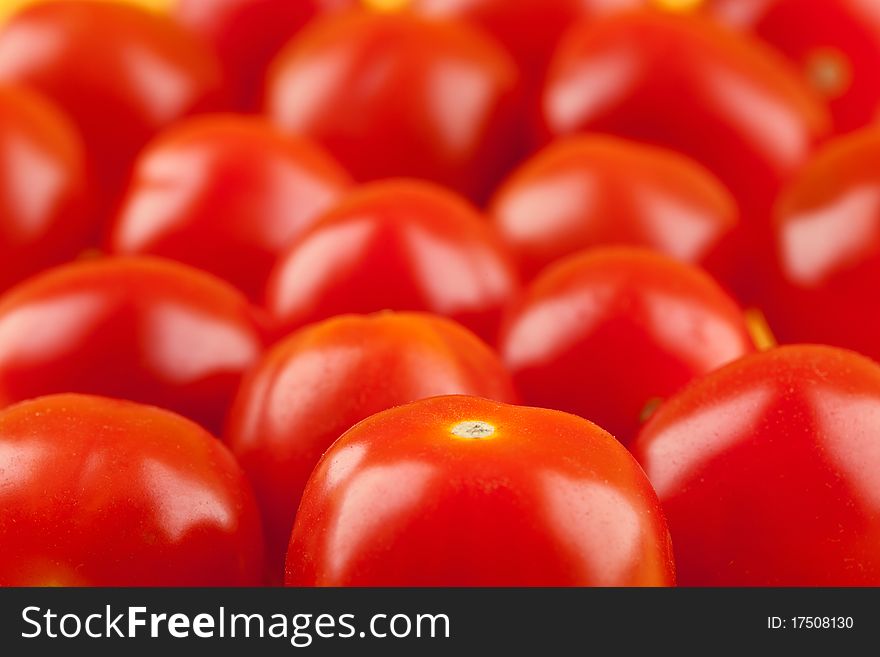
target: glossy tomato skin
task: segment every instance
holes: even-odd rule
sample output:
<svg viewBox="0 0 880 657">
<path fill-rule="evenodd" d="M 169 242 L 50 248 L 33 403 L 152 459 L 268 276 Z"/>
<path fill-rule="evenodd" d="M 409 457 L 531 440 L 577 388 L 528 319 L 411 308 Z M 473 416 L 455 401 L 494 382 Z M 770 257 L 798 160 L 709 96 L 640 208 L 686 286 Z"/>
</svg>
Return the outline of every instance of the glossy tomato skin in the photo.
<svg viewBox="0 0 880 657">
<path fill-rule="evenodd" d="M 423 19 L 409 12 L 388 13 L 348 12 L 312 23 L 287 45 L 272 65 L 267 83 L 266 112 L 284 131 L 309 137 L 321 143 L 360 181 L 402 176 L 428 179 L 450 187 L 481 202 L 519 154 L 519 82 L 516 67 L 503 48 L 467 24 Z"/>
<path fill-rule="evenodd" d="M 777 261 L 776 278 L 763 307 L 778 338 L 784 341 L 813 341 L 851 348 L 880 360 L 880 316 L 873 301 L 880 277 L 880 130 L 874 129 L 853 133 L 830 142 L 815 157 L 784 192 L 778 203 L 774 225 Z"/>
<path fill-rule="evenodd" d="M 349 315 L 326 320 L 298 331 L 271 349 L 243 382 L 227 426 L 226 441 L 252 481 L 263 515 L 267 541 L 267 564 L 273 578 L 282 581 L 285 555 L 299 501 L 308 478 L 323 453 L 341 435 L 358 422 L 379 411 L 422 398 L 447 394 L 468 394 L 512 403 L 517 400 L 510 377 L 497 355 L 473 334 L 450 320 L 426 314 L 386 312 L 368 316 Z"/>
<path fill-rule="evenodd" d="M 337 201 L 350 186 L 349 175 L 319 147 L 301 138 L 283 136 L 261 119 L 221 115 L 193 118 L 169 129 L 148 146 L 136 162 L 132 179 L 108 238 L 109 251 L 120 254 L 151 254 L 178 260 L 212 273 L 237 286 L 254 301 L 260 301 L 268 275 L 280 253 L 324 211 Z"/>
<path fill-rule="evenodd" d="M 264 75 L 271 61 L 286 43 L 292 37 L 310 21 L 328 11 L 336 11 L 357 5 L 355 0 L 175 0 L 173 13 L 178 22 L 210 44 L 220 59 L 237 109 L 251 111 L 258 110 L 262 97 Z"/>
<path fill-rule="evenodd" d="M 211 107 L 220 102 L 221 73 L 217 61 L 207 49 L 166 16 L 133 5 L 75 0 L 64 2 L 55 1 L 27 7 L 0 28 L 0 81 L 31 86 L 53 100 L 69 114 L 84 138 L 99 191 L 103 217 L 112 212 L 138 150 L 160 129 L 192 112 Z"/>
<path fill-rule="evenodd" d="M 674 584 L 674 568 L 667 528 L 656 497 L 636 462 L 621 445 L 598 427 L 578 417 L 549 410 L 512 406 L 468 396 L 434 397 L 375 414 L 346 433 L 326 453 L 310 478 L 300 507 L 287 556 L 286 584 L 299 586 L 662 586 Z"/>
<path fill-rule="evenodd" d="M 201 427 L 166 410 L 106 398 L 65 394 L 27 401 L 0 412 L 0 451 L 3 455 L 4 486 L 0 487 L 0 540 L 5 547 L 0 565 L 0 586 L 254 586 L 262 582 L 262 539 L 258 510 L 245 476 L 227 449 Z"/>
<path fill-rule="evenodd" d="M 824 346 L 788 346 L 744 358 L 694 383 L 659 409 L 639 437 L 634 450 L 660 496 L 670 524 L 676 554 L 680 584 L 707 586 L 876 586 L 880 580 L 880 561 L 876 548 L 880 535 L 880 502 L 877 497 L 880 460 L 875 444 L 880 426 L 880 366 L 852 352 Z"/>
<path fill-rule="evenodd" d="M 315 321 L 346 313 L 367 313 L 385 309 L 427 311 L 453 318 L 492 343 L 504 307 L 519 291 L 518 275 L 507 250 L 491 229 L 486 219 L 462 198 L 433 184 L 407 180 L 389 180 L 362 186 L 351 193 L 292 244 L 279 261 L 267 284 L 266 306 L 282 333 Z"/>
<path fill-rule="evenodd" d="M 0 86 L 0 160 L 3 164 L 0 177 L 0 292 L 40 270 L 72 258 L 92 240 L 95 230 L 88 209 L 88 187 L 85 152 L 79 136 L 67 118 L 48 101 L 24 89 Z"/>
<path fill-rule="evenodd" d="M 75 392 L 127 399 L 171 409 L 202 424 L 217 435 L 244 371 L 259 359 L 264 339 L 256 313 L 242 294 L 214 277 L 178 263 L 149 258 L 121 258 L 80 262 L 51 269 L 16 286 L 0 298 L 0 406 L 46 394 Z"/>
<path fill-rule="evenodd" d="M 730 272 L 730 237 L 739 221 L 736 203 L 724 186 L 700 165 L 674 152 L 613 137 L 593 135 L 571 137 L 558 140 L 522 164 L 502 185 L 494 196 L 489 213 L 497 230 L 516 256 L 523 276 L 530 280 L 549 264 L 583 249 L 609 245 L 631 245 L 652 248 L 686 262 L 703 265 L 723 280 Z"/>
<path fill-rule="evenodd" d="M 551 266 L 528 287 L 525 293 L 505 319 L 498 346 L 525 403 L 575 413 L 600 425 L 626 445 L 635 438 L 645 413 L 660 400 L 669 397 L 693 379 L 754 350 L 740 307 L 707 275 L 699 269 L 644 249 L 609 248 L 583 252 Z"/>
</svg>

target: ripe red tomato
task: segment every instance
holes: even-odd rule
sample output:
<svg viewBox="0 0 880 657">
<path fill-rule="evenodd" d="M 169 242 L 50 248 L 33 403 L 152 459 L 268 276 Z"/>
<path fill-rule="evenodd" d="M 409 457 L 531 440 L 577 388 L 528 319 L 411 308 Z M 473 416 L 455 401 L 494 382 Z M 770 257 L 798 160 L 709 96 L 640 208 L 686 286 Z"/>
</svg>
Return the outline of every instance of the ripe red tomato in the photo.
<svg viewBox="0 0 880 657">
<path fill-rule="evenodd" d="M 556 136 L 595 130 L 678 150 L 706 166 L 732 191 L 739 205 L 742 219 L 739 230 L 741 271 L 736 282 L 737 292 L 749 299 L 764 278 L 760 266 L 770 261 L 769 212 L 780 187 L 804 163 L 817 140 L 828 132 L 828 113 L 797 76 L 768 47 L 698 17 L 636 11 L 572 29 L 564 39 L 551 66 L 543 101 L 544 120 L 549 133 Z"/>
<path fill-rule="evenodd" d="M 245 477 L 228 450 L 201 427 L 169 412 L 128 402 L 80 395 L 58 395 L 25 402 L 0 412 L 0 484 L 0 542 L 4 547 L 0 567 L 0 586 L 231 586 L 260 584 L 262 577 L 262 546 L 259 513 Z"/>
<path fill-rule="evenodd" d="M 257 361 L 263 347 L 254 312 L 243 295 L 216 278 L 178 263 L 147 258 L 123 258 L 80 262 L 52 269 L 21 284 L 0 298 L 0 406 L 46 394 L 68 392 L 98 394 L 152 404 L 180 412 L 218 435 L 243 371 Z"/>
<path fill-rule="evenodd" d="M 659 494 L 670 523 L 681 585 L 833 586 L 880 585 L 880 496 L 880 450 L 876 449 L 880 425 L 880 366 L 852 352 L 822 346 L 791 346 L 744 358 L 698 381 L 661 407 L 637 440 L 634 450 Z"/>
<path fill-rule="evenodd" d="M 167 16 L 131 5 L 79 0 L 42 3 L 25 8 L 0 27 L 0 81 L 30 85 L 58 103 L 71 117 L 83 135 L 100 193 L 102 217 L 111 212 L 137 152 L 157 131 L 187 114 L 217 102 L 221 81 L 219 66 L 209 51 L 172 22 Z"/>
<path fill-rule="evenodd" d="M 306 140 L 281 135 L 260 119 L 229 116 L 198 117 L 173 127 L 150 144 L 137 161 L 131 183 L 113 226 L 108 245 L 112 252 L 124 254 L 153 254 L 178 260 L 210 272 L 236 285 L 253 300 L 261 300 L 268 276 L 279 254 L 323 212 L 338 200 L 351 183 L 347 173 L 321 150 Z"/>
<path fill-rule="evenodd" d="M 434 397 L 378 413 L 351 429 L 328 450 L 310 478 L 300 507 L 287 556 L 286 584 L 300 586 L 513 586 L 554 585 L 661 586 L 674 584 L 674 569 L 666 524 L 654 493 L 633 457 L 606 432 L 581 418 L 550 410 L 512 406 L 468 396 Z"/>
<path fill-rule="evenodd" d="M 490 342 L 494 339 L 503 306 L 518 292 L 517 276 L 511 258 L 484 218 L 473 207 L 453 193 L 428 183 L 404 180 L 393 180 L 368 184 L 354 191 L 289 247 L 269 279 L 266 295 L 268 309 L 281 329 L 290 330 L 318 320 L 345 313 L 366 313 L 385 309 L 427 311 L 454 318 Z"/>
<path fill-rule="evenodd" d="M 707 275 L 699 269 L 644 249 L 610 248 L 588 251 L 571 257 L 551 267 L 536 279 L 506 319 L 499 338 L 500 353 L 514 376 L 515 385 L 527 404 L 573 412 L 598 424 L 626 444 L 635 438 L 644 415 L 660 400 L 670 396 L 693 379 L 754 350 L 744 318 L 736 303 Z"/>
<path fill-rule="evenodd" d="M 262 96 L 264 76 L 270 62 L 292 36 L 311 20 L 323 13 L 357 5 L 355 0 L 177 0 L 172 11 L 179 22 L 212 46 L 223 65 L 236 107 L 243 110 L 257 110 Z"/>
<path fill-rule="evenodd" d="M 85 153 L 77 133 L 64 115 L 42 98 L 25 90 L 11 87 L 0 87 L 0 192 L 0 292 L 30 275 L 75 256 L 92 239 L 95 228 L 88 211 Z"/>
<path fill-rule="evenodd" d="M 738 222 L 736 203 L 725 188 L 706 169 L 675 152 L 605 136 L 581 136 L 558 140 L 520 166 L 501 187 L 494 197 L 490 210 L 496 228 L 518 259 L 521 271 L 528 280 L 554 261 L 588 247 L 622 244 L 650 247 L 684 261 L 703 265 L 722 278 L 730 272 L 723 248 Z"/>
<path fill-rule="evenodd" d="M 517 401 L 510 378 L 498 356 L 475 336 L 450 320 L 425 314 L 387 312 L 369 316 L 346 315 L 306 327 L 275 346 L 244 381 L 230 417 L 226 435 L 228 443 L 253 484 L 262 510 L 267 541 L 267 566 L 280 583 L 283 577 L 284 559 L 299 502 L 308 478 L 321 456 L 334 441 L 356 423 L 377 412 L 422 398 L 447 394 L 468 394 L 509 402 Z"/>
<path fill-rule="evenodd" d="M 519 119 L 518 74 L 513 62 L 502 48 L 466 24 L 428 20 L 408 13 L 352 12 L 314 22 L 290 42 L 272 66 L 267 84 L 267 112 L 284 131 L 311 137 L 325 146 L 359 181 L 398 176 L 425 178 L 444 184 L 478 200 L 484 199 L 518 154 Z"/>
<path fill-rule="evenodd" d="M 806 167 L 780 198 L 774 223 L 778 259 L 777 284 L 769 287 L 764 309 L 777 336 L 784 341 L 822 342 L 855 349 L 880 360 L 880 313 L 873 302 L 880 279 L 880 130 L 857 132 L 830 142 Z"/>
</svg>

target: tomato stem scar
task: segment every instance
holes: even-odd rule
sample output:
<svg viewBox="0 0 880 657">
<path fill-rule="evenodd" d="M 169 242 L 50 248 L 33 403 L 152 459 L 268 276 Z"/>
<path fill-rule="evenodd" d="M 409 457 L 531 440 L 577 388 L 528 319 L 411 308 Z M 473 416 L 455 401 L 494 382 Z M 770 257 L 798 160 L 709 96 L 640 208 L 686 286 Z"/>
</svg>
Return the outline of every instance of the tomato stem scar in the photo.
<svg viewBox="0 0 880 657">
<path fill-rule="evenodd" d="M 494 426 L 483 421 L 465 421 L 457 424 L 452 427 L 451 432 L 454 435 L 461 438 L 478 439 L 489 437 L 494 434 L 495 430 Z"/>
</svg>

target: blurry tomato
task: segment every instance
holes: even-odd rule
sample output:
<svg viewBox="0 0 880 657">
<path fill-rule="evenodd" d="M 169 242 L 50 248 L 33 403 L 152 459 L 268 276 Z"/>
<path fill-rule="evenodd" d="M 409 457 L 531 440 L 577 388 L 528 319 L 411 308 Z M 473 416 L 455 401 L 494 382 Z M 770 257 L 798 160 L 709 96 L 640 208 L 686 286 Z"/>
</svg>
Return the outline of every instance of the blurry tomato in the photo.
<svg viewBox="0 0 880 657">
<path fill-rule="evenodd" d="M 699 380 L 661 407 L 639 437 L 634 450 L 660 496 L 670 524 L 681 584 L 706 586 L 880 586 L 880 450 L 876 449 L 880 426 L 880 366 L 847 350 L 815 346 L 784 347 L 743 359 Z"/>
<path fill-rule="evenodd" d="M 180 23 L 201 37 L 215 49 L 225 70 L 236 106 L 244 110 L 256 110 L 259 106 L 263 91 L 264 77 L 270 62 L 292 36 L 311 20 L 325 12 L 357 5 L 357 0 L 174 0 L 174 15 Z"/>
<path fill-rule="evenodd" d="M 0 292 L 29 275 L 73 257 L 93 238 L 96 227 L 88 212 L 85 152 L 78 135 L 65 116 L 39 96 L 21 89 L 0 86 Z"/>
<path fill-rule="evenodd" d="M 381 410 L 426 397 L 458 392 L 510 402 L 516 401 L 510 377 L 497 356 L 475 336 L 452 321 L 425 314 L 383 313 L 370 316 L 347 316 L 331 319 L 297 332 L 271 350 L 243 383 L 228 423 L 227 441 L 253 483 L 262 510 L 267 539 L 267 565 L 273 578 L 281 582 L 285 554 L 302 492 L 310 473 L 329 446 L 354 424 Z"/>
<path fill-rule="evenodd" d="M 525 403 L 575 413 L 595 422 L 626 444 L 634 439 L 643 417 L 658 401 L 673 394 L 691 380 L 753 350 L 744 318 L 738 306 L 701 270 L 647 250 L 622 248 L 589 250 L 550 267 L 534 281 L 506 319 L 499 342 L 502 356 L 514 376 L 515 384 Z"/>
<path fill-rule="evenodd" d="M 512 406 L 473 397 L 436 397 L 378 413 L 354 427 L 329 449 L 309 480 L 296 521 L 287 557 L 286 584 L 300 586 L 661 586 L 674 584 L 674 569 L 667 527 L 656 496 L 634 458 L 607 433 L 581 418 L 550 410 Z"/>
<path fill-rule="evenodd" d="M 426 182 L 395 180 L 368 184 L 350 194 L 296 241 L 281 258 L 268 283 L 265 303 L 281 330 L 290 330 L 314 321 L 349 312 L 362 313 L 386 309 L 427 311 L 454 318 L 491 343 L 495 335 L 503 306 L 517 293 L 519 287 L 513 261 L 484 218 L 468 203 L 451 192 Z"/>
<path fill-rule="evenodd" d="M 464 24 L 426 20 L 407 13 L 354 12 L 315 22 L 291 41 L 272 66 L 267 89 L 267 112 L 285 131 L 311 137 L 324 144 L 359 181 L 398 176 L 425 178 L 447 185 L 479 201 L 484 199 L 518 154 L 518 75 L 514 63 L 501 47 Z"/>
<path fill-rule="evenodd" d="M 525 276 L 531 278 L 550 263 L 584 248 L 613 244 L 629 244 L 650 247 L 681 260 L 707 266 L 716 274 L 724 276 L 730 266 L 724 260 L 721 247 L 738 222 L 736 203 L 724 187 L 701 166 L 674 152 L 605 136 L 584 136 L 558 140 L 522 165 L 501 187 L 494 198 L 490 213 L 500 234 L 516 255 Z"/>
<path fill-rule="evenodd" d="M 100 187 L 103 215 L 111 212 L 137 152 L 155 132 L 185 115 L 215 102 L 221 80 L 219 66 L 208 51 L 165 16 L 134 6 L 82 0 L 48 2 L 27 8 L 0 28 L 0 82 L 12 82 L 30 85 L 58 103 L 72 118 L 84 136 L 90 161 Z"/>
<path fill-rule="evenodd" d="M 0 298 L 0 405 L 57 392 L 76 392 L 98 394 L 152 404 L 174 410 L 203 424 L 215 434 L 219 432 L 243 371 L 258 360 L 263 343 L 252 310 L 246 299 L 231 287 L 209 275 L 177 263 L 147 258 L 125 258 L 82 262 L 52 269 L 13 288 Z"/>
<path fill-rule="evenodd" d="M 880 130 L 854 133 L 831 142 L 812 160 L 780 198 L 775 224 L 778 262 L 778 285 L 769 286 L 764 308 L 774 331 L 781 340 L 820 342 L 853 348 L 880 361 L 880 313 L 874 301 L 880 282 Z"/>
<path fill-rule="evenodd" d="M 825 109 L 781 58 L 759 42 L 731 32 L 697 17 L 638 11 L 572 29 L 565 38 L 552 64 L 542 110 L 548 131 L 554 136 L 584 131 L 597 131 L 639 140 L 680 151 L 706 166 L 733 192 L 741 211 L 739 292 L 748 298 L 764 277 L 761 268 L 770 258 L 769 212 L 780 186 L 805 162 L 816 140 L 828 131 L 828 118 Z"/>
<path fill-rule="evenodd" d="M 3 456 L 0 496 L 0 542 L 4 546 L 0 567 L 0 586 L 228 586 L 261 584 L 262 572 L 262 547 L 259 513 L 244 475 L 227 449 L 201 427 L 169 412 L 128 402 L 80 395 L 58 395 L 25 402 L 0 412 L 0 452 Z"/>
<path fill-rule="evenodd" d="M 318 147 L 302 139 L 282 136 L 260 120 L 229 115 L 195 118 L 171 128 L 148 146 L 136 163 L 132 181 L 112 229 L 108 248 L 119 254 L 150 253 L 178 260 L 206 270 L 236 285 L 255 301 L 261 298 L 270 271 L 279 253 L 319 215 L 340 197 L 351 183 L 346 172 Z"/>
</svg>

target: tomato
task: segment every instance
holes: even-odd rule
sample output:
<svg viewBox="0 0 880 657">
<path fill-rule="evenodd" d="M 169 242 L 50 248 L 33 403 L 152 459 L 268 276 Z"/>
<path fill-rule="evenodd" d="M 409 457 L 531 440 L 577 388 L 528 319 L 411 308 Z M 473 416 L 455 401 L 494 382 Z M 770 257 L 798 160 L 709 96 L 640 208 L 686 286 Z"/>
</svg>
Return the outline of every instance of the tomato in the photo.
<svg viewBox="0 0 880 657">
<path fill-rule="evenodd" d="M 816 341 L 852 348 L 880 360 L 880 316 L 873 302 L 880 279 L 880 130 L 857 132 L 830 142 L 806 167 L 780 198 L 774 225 L 778 260 L 776 284 L 769 287 L 764 309 L 777 336 L 784 341 Z"/>
<path fill-rule="evenodd" d="M 50 2 L 26 8 L 0 28 L 0 81 L 30 85 L 58 103 L 71 117 L 83 135 L 100 194 L 95 195 L 102 203 L 101 214 L 106 217 L 112 210 L 137 152 L 157 131 L 187 114 L 218 102 L 221 80 L 219 65 L 208 51 L 165 16 L 136 6 L 76 0 Z"/>
<path fill-rule="evenodd" d="M 802 82 L 768 47 L 697 17 L 637 11 L 572 29 L 562 42 L 552 64 L 543 100 L 544 121 L 550 134 L 555 136 L 587 131 L 608 133 L 678 150 L 706 166 L 733 192 L 740 208 L 738 293 L 748 300 L 763 281 L 763 268 L 770 259 L 769 217 L 771 205 L 780 188 L 807 159 L 815 143 L 829 131 L 827 111 Z"/>
<path fill-rule="evenodd" d="M 730 266 L 723 255 L 729 236 L 739 221 L 736 204 L 726 189 L 701 166 L 674 152 L 606 136 L 576 136 L 556 141 L 520 166 L 495 194 L 490 210 L 496 228 L 517 257 L 525 278 L 532 278 L 542 269 L 556 260 L 585 248 L 613 244 L 626 244 L 650 247 L 682 260 L 706 266 L 723 278 Z"/>
<path fill-rule="evenodd" d="M 291 245 L 270 276 L 266 294 L 267 308 L 283 331 L 343 313 L 366 313 L 384 309 L 429 311 L 455 319 L 492 342 L 503 308 L 520 289 L 512 260 L 483 217 L 458 195 L 428 183 L 404 180 L 393 180 L 368 184 L 350 194 Z"/>
<path fill-rule="evenodd" d="M 657 491 L 669 519 L 681 585 L 833 586 L 880 585 L 880 557 L 876 548 L 880 539 L 880 454 L 875 445 L 880 426 L 880 366 L 852 352 L 824 346 L 790 346 L 745 358 L 699 380 L 661 407 L 640 435 L 634 450 Z"/>
<path fill-rule="evenodd" d="M 281 251 L 325 210 L 338 200 L 351 183 L 348 174 L 318 147 L 303 139 L 282 136 L 260 119 L 229 116 L 196 117 L 171 128 L 148 146 L 136 163 L 132 180 L 110 234 L 109 251 L 124 254 L 154 254 L 185 262 L 212 273 L 236 285 L 254 300 L 260 300 L 270 271 Z"/>
<path fill-rule="evenodd" d="M 257 110 L 262 96 L 264 75 L 271 61 L 291 37 L 312 19 L 323 13 L 357 5 L 355 0 L 177 0 L 172 11 L 178 21 L 213 47 L 224 67 L 227 79 L 233 91 L 236 106 L 243 110 Z"/>
<path fill-rule="evenodd" d="M 624 448 L 599 427 L 580 418 L 551 410 L 512 406 L 471 396 L 434 397 L 377 413 L 354 427 L 328 450 L 310 478 L 296 520 L 287 557 L 286 584 L 298 586 L 661 586 L 674 584 L 674 569 L 667 527 L 655 495 L 638 465 Z"/>
<path fill-rule="evenodd" d="M 513 374 L 516 387 L 527 404 L 576 413 L 602 426 L 626 445 L 634 439 L 643 417 L 657 402 L 673 394 L 691 380 L 754 350 L 743 315 L 733 300 L 702 270 L 647 250 L 620 247 L 593 250 L 578 254 L 553 265 L 534 281 L 505 320 L 499 341 L 500 353 Z"/>
<path fill-rule="evenodd" d="M 464 24 L 429 20 L 407 13 L 352 12 L 314 22 L 288 44 L 271 67 L 267 84 L 267 113 L 285 131 L 313 138 L 325 146 L 360 181 L 399 176 L 425 178 L 447 185 L 479 201 L 485 198 L 519 152 L 520 116 L 517 69 L 503 48 Z"/>
<path fill-rule="evenodd" d="M 517 401 L 510 378 L 498 356 L 470 332 L 449 320 L 425 314 L 385 312 L 369 316 L 349 315 L 314 324 L 294 334 L 270 350 L 243 383 L 227 425 L 226 440 L 253 483 L 263 514 L 267 540 L 267 565 L 281 582 L 285 555 L 296 512 L 306 481 L 323 453 L 341 435 L 359 421 L 381 410 L 430 396 L 459 393 L 512 402 Z"/>
<path fill-rule="evenodd" d="M 73 257 L 89 242 L 95 229 L 88 211 L 85 153 L 78 135 L 65 116 L 44 99 L 23 89 L 0 86 L 0 217 L 0 292 L 29 275 Z"/>
<path fill-rule="evenodd" d="M 217 434 L 245 369 L 256 362 L 262 350 L 262 337 L 254 311 L 242 295 L 216 278 L 178 263 L 146 258 L 82 261 L 50 270 L 15 287 L 0 299 L 0 406 L 50 393 L 79 392 L 122 398 L 168 408 L 197 421 Z"/>
<path fill-rule="evenodd" d="M 24 402 L 0 412 L 0 454 L 4 455 L 0 491 L 0 540 L 4 547 L 0 567 L 0 586 L 215 586 L 258 585 L 262 577 L 262 544 L 259 513 L 245 477 L 228 450 L 201 427 L 167 411 L 120 400 L 65 394 Z"/>
</svg>

